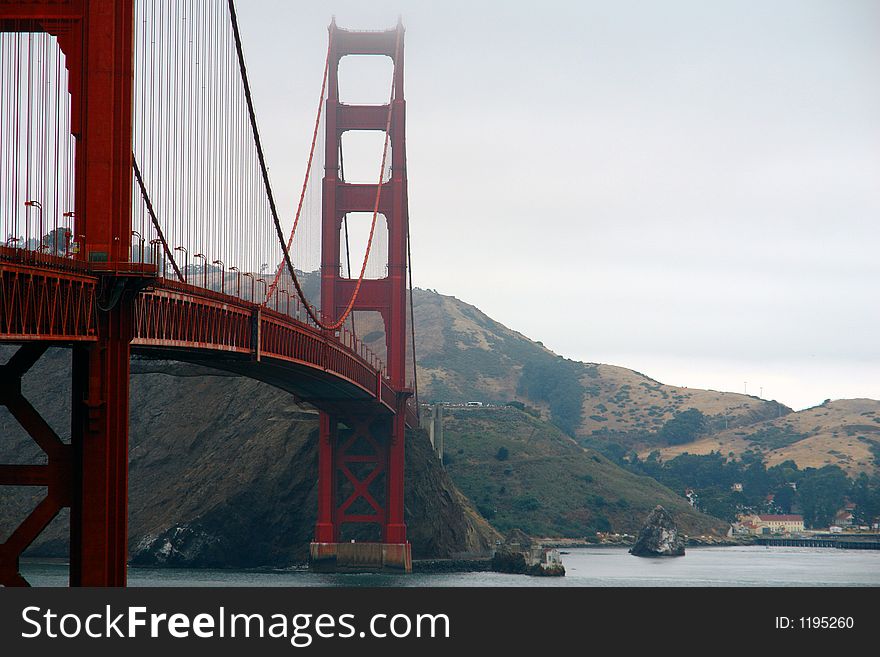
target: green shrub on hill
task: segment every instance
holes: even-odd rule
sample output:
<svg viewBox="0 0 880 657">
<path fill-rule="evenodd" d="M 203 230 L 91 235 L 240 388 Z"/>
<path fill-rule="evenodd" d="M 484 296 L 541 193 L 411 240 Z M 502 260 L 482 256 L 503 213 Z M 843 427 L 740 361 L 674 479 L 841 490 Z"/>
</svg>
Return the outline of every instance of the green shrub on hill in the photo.
<svg viewBox="0 0 880 657">
<path fill-rule="evenodd" d="M 551 422 L 573 437 L 582 422 L 582 410 L 585 391 L 579 380 L 584 371 L 583 364 L 560 357 L 541 354 L 541 358 L 532 358 L 524 364 L 518 390 L 519 394 L 550 404 Z"/>
</svg>

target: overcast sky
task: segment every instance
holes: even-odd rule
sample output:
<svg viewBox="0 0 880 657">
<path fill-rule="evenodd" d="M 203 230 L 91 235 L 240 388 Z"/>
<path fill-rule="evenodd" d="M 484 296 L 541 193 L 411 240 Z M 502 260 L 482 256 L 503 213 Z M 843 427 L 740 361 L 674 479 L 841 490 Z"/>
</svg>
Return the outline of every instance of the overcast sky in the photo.
<svg viewBox="0 0 880 657">
<path fill-rule="evenodd" d="M 415 284 L 469 301 L 494 318 L 569 358 L 627 366 L 670 384 L 761 394 L 800 409 L 832 398 L 880 396 L 880 4 L 873 0 L 478 2 L 337 1 L 332 2 L 239 1 L 244 46 L 275 185 L 287 214 L 292 217 L 306 158 L 332 13 L 341 27 L 374 29 L 392 26 L 401 12 L 406 28 L 406 81 L 409 194 Z M 364 102 L 381 102 L 387 93 L 379 57 L 348 75 L 350 93 L 364 93 Z"/>
</svg>

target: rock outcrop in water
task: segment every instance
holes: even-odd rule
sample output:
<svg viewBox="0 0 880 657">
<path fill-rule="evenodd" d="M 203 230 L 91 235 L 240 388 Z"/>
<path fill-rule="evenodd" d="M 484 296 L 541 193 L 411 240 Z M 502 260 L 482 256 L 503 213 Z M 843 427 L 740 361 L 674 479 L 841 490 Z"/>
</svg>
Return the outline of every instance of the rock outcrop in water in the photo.
<svg viewBox="0 0 880 657">
<path fill-rule="evenodd" d="M 662 506 L 658 505 L 652 511 L 648 517 L 645 525 L 641 530 L 635 545 L 628 551 L 633 555 L 642 557 L 685 556 L 685 544 L 671 515 Z"/>
<path fill-rule="evenodd" d="M 503 543 L 498 545 L 491 561 L 491 571 L 513 574 L 524 574 L 538 576 L 564 576 L 566 572 L 557 549 L 545 548 L 539 544 L 534 543 L 530 537 L 519 529 L 514 529 L 508 535 Z"/>
</svg>

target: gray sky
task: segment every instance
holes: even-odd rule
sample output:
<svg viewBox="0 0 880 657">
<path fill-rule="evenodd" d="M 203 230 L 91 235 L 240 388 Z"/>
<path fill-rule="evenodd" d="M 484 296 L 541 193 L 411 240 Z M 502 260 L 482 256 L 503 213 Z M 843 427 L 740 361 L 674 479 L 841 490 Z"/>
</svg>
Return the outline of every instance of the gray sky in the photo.
<svg viewBox="0 0 880 657">
<path fill-rule="evenodd" d="M 245 50 L 275 186 L 286 214 L 292 217 L 308 151 L 331 13 L 342 27 L 373 29 L 392 26 L 401 12 L 406 26 L 407 147 L 415 285 L 457 296 L 566 357 L 631 367 L 666 383 L 760 394 L 799 408 L 842 397 L 880 397 L 880 84 L 880 3 L 867 0 L 520 2 L 298 2 L 250 0 L 238 3 Z M 370 102 L 382 102 L 387 88 L 376 57 L 369 67 L 348 72 L 346 89 Z"/>
</svg>

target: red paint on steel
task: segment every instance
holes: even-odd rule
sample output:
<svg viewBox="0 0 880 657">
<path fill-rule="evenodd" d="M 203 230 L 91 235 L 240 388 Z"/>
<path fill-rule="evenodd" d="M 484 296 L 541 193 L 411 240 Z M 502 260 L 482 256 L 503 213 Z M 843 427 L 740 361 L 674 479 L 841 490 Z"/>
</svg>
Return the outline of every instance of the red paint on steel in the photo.
<svg viewBox="0 0 880 657">
<path fill-rule="evenodd" d="M 0 260 L 0 335 L 3 339 L 12 341 L 51 340 L 69 342 L 96 341 L 96 291 L 97 281 L 96 277 L 70 272 L 61 272 L 42 267 L 7 263 Z"/>
<path fill-rule="evenodd" d="M 77 465 L 71 516 L 71 586 L 125 586 L 127 577 L 128 468 L 129 372 L 132 319 L 131 300 L 122 298 L 114 312 L 99 314 L 99 343 L 90 349 L 74 348 L 73 367 L 73 407 L 78 410 L 73 417 L 71 441 Z"/>
<path fill-rule="evenodd" d="M 40 263 L 15 264 L 0 260 L 0 298 L 3 304 L 0 333 L 4 340 L 43 340 L 32 348 L 45 348 L 46 342 L 74 342 L 71 446 L 59 447 L 53 432 L 15 391 L 6 391 L 3 401 L 48 455 L 52 482 L 47 497 L 12 534 L 0 553 L 0 582 L 15 584 L 25 583 L 18 571 L 18 555 L 64 506 L 71 506 L 71 585 L 122 586 L 126 581 L 127 527 L 129 354 L 132 323 L 132 295 L 127 291 L 130 281 L 156 268 L 130 262 L 132 159 L 133 0 L 72 0 L 63 4 L 50 0 L 0 4 L 0 31 L 46 32 L 56 35 L 70 72 L 71 132 L 75 138 L 75 235 L 83 237 L 77 265 L 53 263 L 43 256 Z M 20 375 L 10 380 L 20 386 Z M 27 472 L 7 473 L 25 477 Z M 43 263 L 56 271 L 44 271 Z"/>
</svg>

